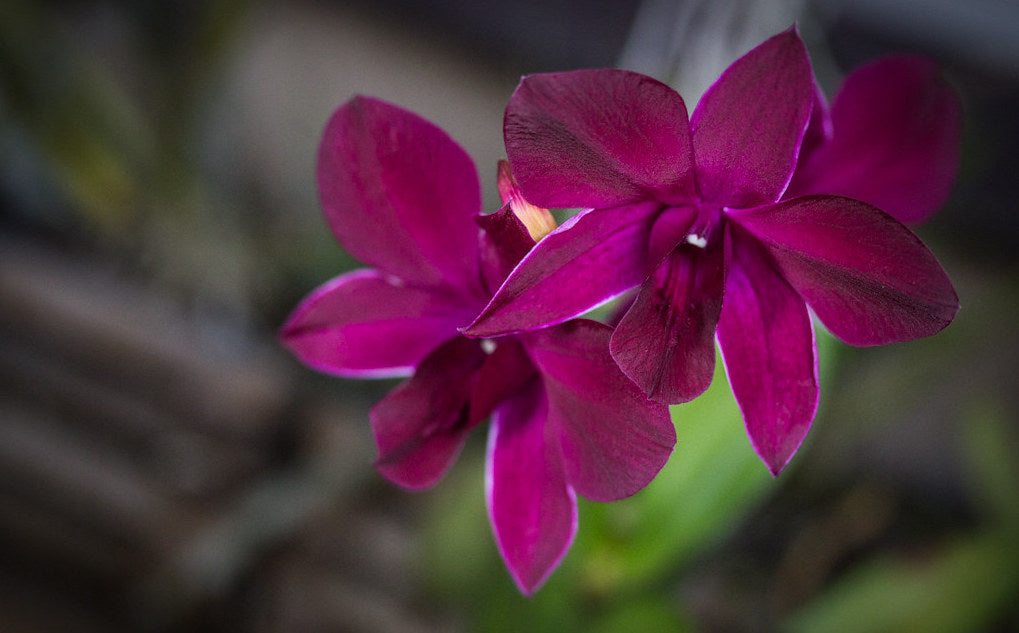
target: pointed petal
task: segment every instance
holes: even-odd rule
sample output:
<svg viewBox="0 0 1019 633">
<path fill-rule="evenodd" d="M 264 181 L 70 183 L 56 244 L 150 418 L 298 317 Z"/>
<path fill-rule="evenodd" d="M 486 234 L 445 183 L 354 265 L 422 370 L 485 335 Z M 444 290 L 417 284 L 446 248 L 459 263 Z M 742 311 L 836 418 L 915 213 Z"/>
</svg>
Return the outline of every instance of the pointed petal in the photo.
<svg viewBox="0 0 1019 633">
<path fill-rule="evenodd" d="M 802 162 L 790 189 L 790 196 L 814 193 L 840 195 L 858 199 L 878 207 L 902 222 L 917 223 L 927 219 L 940 208 L 950 193 L 959 165 L 961 122 L 961 108 L 957 97 L 949 86 L 943 82 L 933 61 L 920 56 L 894 56 L 860 67 L 847 77 L 832 105 L 833 138 Z"/>
<path fill-rule="evenodd" d="M 484 310 L 465 332 L 470 336 L 491 336 L 531 329 L 561 322 L 585 311 L 640 283 L 648 274 L 647 249 L 652 226 L 659 207 L 654 202 L 626 207 L 594 210 L 577 214 L 536 245 L 512 273 Z"/>
<path fill-rule="evenodd" d="M 493 294 L 523 257 L 531 250 L 535 243 L 528 230 L 512 210 L 508 203 L 496 213 L 475 216 L 475 221 L 483 230 L 481 237 L 480 264 L 486 287 L 491 289 Z"/>
<path fill-rule="evenodd" d="M 549 420 L 561 431 L 563 452 L 569 484 L 583 497 L 597 501 L 612 501 L 631 495 L 646 486 L 657 474 L 669 458 L 676 440 L 675 430 L 667 406 L 651 401 L 619 370 L 607 349 L 612 328 L 583 318 L 524 335 L 525 344 L 541 373 L 549 401 Z"/>
<path fill-rule="evenodd" d="M 726 281 L 725 297 L 719 321 L 717 335 L 729 382 L 743 416 L 752 446 L 775 476 L 782 470 L 801 444 L 815 416 L 818 400 L 817 354 L 812 324 L 804 301 L 774 268 L 769 257 L 752 237 L 733 226 L 732 257 Z"/>
<path fill-rule="evenodd" d="M 395 484 L 408 489 L 420 489 L 430 487 L 442 477 L 456 458 L 472 425 L 469 418 L 470 400 L 479 371 L 486 357 L 478 342 L 457 336 L 438 348 L 423 361 L 413 376 L 392 391 L 370 410 L 370 419 L 379 454 L 376 467 L 380 473 Z"/>
<path fill-rule="evenodd" d="M 808 196 L 753 209 L 728 211 L 729 217 L 758 238 L 778 264 L 785 278 L 801 295 L 833 334 L 852 345 L 877 345 L 929 336 L 941 330 L 951 322 L 959 307 L 958 298 L 947 275 L 934 256 L 912 232 L 882 211 L 856 200 L 831 196 Z"/>
<path fill-rule="evenodd" d="M 624 70 L 596 69 L 525 76 L 511 98 L 505 112 L 504 129 L 508 159 L 526 197 L 531 203 L 550 208 L 617 206 L 651 198 L 668 203 L 686 201 L 693 192 L 692 161 L 686 106 L 679 95 L 665 84 L 644 75 Z"/>
<path fill-rule="evenodd" d="M 725 258 L 722 240 L 710 241 L 707 250 L 687 244 L 677 247 L 642 286 L 633 304 L 618 324 L 611 340 L 611 353 L 623 372 L 633 380 L 650 398 L 663 403 L 677 403 L 689 401 L 707 390 L 713 375 L 715 359 L 714 335 L 722 300 L 725 275 Z"/>
<path fill-rule="evenodd" d="M 548 404 L 538 380 L 533 380 L 528 387 L 497 409 L 490 427 L 486 471 L 486 498 L 490 518 L 498 548 L 515 582 L 524 594 L 529 595 L 538 589 L 559 564 L 571 545 L 577 526 L 577 511 L 575 494 L 567 482 L 557 441 L 547 441 Z"/>
<path fill-rule="evenodd" d="M 813 77 L 805 46 L 793 28 L 766 41 L 733 63 L 702 97 L 691 119 L 698 186 L 703 199 L 738 208 L 776 201 L 786 187 L 793 172 L 799 148 L 813 105 Z"/>
<path fill-rule="evenodd" d="M 375 271 L 358 270 L 333 279 L 314 291 L 299 304 L 281 329 L 281 340 L 302 362 L 322 372 L 351 377 L 378 377 L 406 375 L 433 349 L 456 334 L 458 329 L 473 317 L 476 309 L 426 288 L 403 286 Z"/>
<path fill-rule="evenodd" d="M 357 259 L 406 281 L 421 284 L 445 283 L 461 289 L 477 288 L 477 228 L 469 219 L 480 210 L 480 190 L 476 169 L 466 152 L 441 129 L 411 112 L 376 99 L 356 97 L 337 110 L 326 127 L 318 156 L 318 183 L 325 216 L 338 241 Z"/>
</svg>

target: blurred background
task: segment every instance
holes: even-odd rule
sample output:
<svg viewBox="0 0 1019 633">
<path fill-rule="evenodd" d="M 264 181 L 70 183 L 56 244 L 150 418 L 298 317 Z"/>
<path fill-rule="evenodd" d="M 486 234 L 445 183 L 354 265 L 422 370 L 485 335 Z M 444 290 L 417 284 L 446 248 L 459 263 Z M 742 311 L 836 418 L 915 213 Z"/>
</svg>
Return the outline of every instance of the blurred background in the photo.
<svg viewBox="0 0 1019 633">
<path fill-rule="evenodd" d="M 0 632 L 138 632 L 720 631 L 1019 631 L 1019 215 L 1019 38 L 1019 4 L 1002 0 L 801 0 L 646 2 L 607 0 L 289 2 L 134 0 L 100 2 L 4 0 L 0 16 Z M 488 210 L 496 209 L 495 167 L 501 153 L 501 112 L 521 73 L 619 65 L 650 73 L 676 86 L 689 104 L 735 57 L 797 20 L 829 97 L 846 70 L 881 53 L 919 51 L 937 58 L 962 98 L 965 116 L 962 170 L 947 208 L 917 231 L 949 270 L 964 305 L 953 325 L 932 339 L 872 349 L 852 349 L 821 335 L 822 406 L 809 438 L 786 471 L 773 480 L 751 450 L 722 373 L 704 397 L 674 410 L 679 440 L 673 459 L 653 485 L 630 499 L 609 505 L 582 503 L 579 535 L 564 563 L 534 598 L 521 598 L 502 566 L 488 528 L 483 499 L 483 432 L 477 432 L 451 473 L 432 491 L 410 494 L 377 476 L 366 410 L 395 383 L 330 379 L 300 366 L 276 344 L 276 329 L 303 294 L 356 264 L 335 245 L 319 213 L 313 164 L 320 131 L 334 107 L 361 92 L 413 109 L 448 130 L 478 162 Z"/>
</svg>

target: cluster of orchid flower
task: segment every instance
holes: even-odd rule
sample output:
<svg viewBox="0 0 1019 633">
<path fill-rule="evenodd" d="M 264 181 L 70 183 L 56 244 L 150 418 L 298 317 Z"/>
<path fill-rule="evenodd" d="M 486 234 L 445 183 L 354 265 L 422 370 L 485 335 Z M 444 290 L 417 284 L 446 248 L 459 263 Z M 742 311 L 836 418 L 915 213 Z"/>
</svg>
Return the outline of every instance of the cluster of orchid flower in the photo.
<svg viewBox="0 0 1019 633">
<path fill-rule="evenodd" d="M 478 176 L 468 154 L 441 129 L 410 112 L 374 98 L 356 97 L 336 110 L 323 133 L 317 174 L 324 214 L 339 244 L 370 267 L 341 275 L 309 294 L 281 329 L 284 342 L 302 362 L 321 371 L 345 377 L 410 376 L 370 410 L 380 473 L 401 487 L 418 490 L 435 484 L 451 466 L 472 428 L 490 417 L 485 478 L 488 511 L 499 551 L 521 592 L 533 593 L 562 560 L 577 530 L 577 495 L 605 503 L 632 495 L 650 482 L 671 456 L 676 439 L 668 405 L 689 401 L 706 390 L 714 373 L 716 339 L 753 448 L 774 475 L 783 469 L 808 432 L 818 404 L 817 352 L 810 310 L 831 333 L 851 345 L 877 345 L 932 335 L 952 322 L 959 298 L 936 258 L 904 224 L 925 220 L 945 201 L 958 168 L 960 105 L 929 60 L 913 56 L 890 57 L 860 68 L 847 78 L 830 107 L 817 86 L 805 47 L 794 28 L 764 42 L 731 65 L 704 95 L 689 118 L 682 98 L 666 85 L 638 73 L 604 68 L 524 77 L 506 107 L 504 129 L 508 162 L 499 164 L 500 211 L 482 215 Z M 619 304 L 607 324 L 579 316 L 614 298 Z M 582 209 L 558 228 L 547 208 Z"/>
</svg>

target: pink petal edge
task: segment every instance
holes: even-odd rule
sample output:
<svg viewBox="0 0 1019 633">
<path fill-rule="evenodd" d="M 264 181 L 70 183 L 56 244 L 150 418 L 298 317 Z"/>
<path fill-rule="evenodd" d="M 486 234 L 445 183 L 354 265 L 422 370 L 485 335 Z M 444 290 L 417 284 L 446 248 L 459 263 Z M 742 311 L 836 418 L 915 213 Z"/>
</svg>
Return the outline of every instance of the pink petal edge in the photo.
<svg viewBox="0 0 1019 633">
<path fill-rule="evenodd" d="M 744 236 L 738 227 L 733 227 L 732 259 L 726 283 L 726 292 L 717 330 L 717 337 L 729 383 L 743 416 L 751 444 L 773 475 L 777 476 L 793 456 L 807 434 L 817 410 L 819 392 L 816 344 L 812 322 L 803 300 L 774 269 L 769 257 L 750 235 Z"/>
<path fill-rule="evenodd" d="M 529 596 L 539 589 L 561 562 L 571 546 L 577 530 L 578 518 L 575 492 L 567 483 L 557 443 L 547 441 L 545 427 L 547 423 L 548 405 L 539 382 L 535 380 L 530 387 L 502 404 L 494 413 L 488 436 L 485 485 L 486 503 L 497 547 L 514 581 L 522 593 Z"/>
<path fill-rule="evenodd" d="M 318 371 L 344 377 L 373 378 L 407 375 L 433 349 L 456 334 L 458 329 L 472 318 L 477 309 L 472 303 L 425 288 L 406 286 L 376 271 L 361 269 L 336 277 L 313 291 L 297 305 L 280 330 L 281 341 L 302 362 Z"/>
</svg>

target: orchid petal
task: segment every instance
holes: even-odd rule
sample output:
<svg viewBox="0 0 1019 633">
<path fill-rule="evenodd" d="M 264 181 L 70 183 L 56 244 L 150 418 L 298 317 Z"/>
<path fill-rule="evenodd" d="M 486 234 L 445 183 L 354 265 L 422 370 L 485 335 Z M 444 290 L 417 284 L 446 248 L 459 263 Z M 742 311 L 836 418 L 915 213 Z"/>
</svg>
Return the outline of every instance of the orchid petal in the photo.
<svg viewBox="0 0 1019 633">
<path fill-rule="evenodd" d="M 812 324 L 804 301 L 773 267 L 769 257 L 753 238 L 734 227 L 732 231 L 732 254 L 726 282 L 725 297 L 718 325 L 717 336 L 730 385 L 741 410 L 752 445 L 774 476 L 783 469 L 802 442 L 814 419 L 818 402 L 817 354 Z"/>
<path fill-rule="evenodd" d="M 513 337 L 506 337 L 488 341 L 495 348 L 485 361 L 480 371 L 474 392 L 471 398 L 470 418 L 473 423 L 487 418 L 498 405 L 519 393 L 536 374 L 536 369 L 520 342 Z"/>
<path fill-rule="evenodd" d="M 532 329 L 564 321 L 585 311 L 640 283 L 648 274 L 647 249 L 649 237 L 659 206 L 653 202 L 619 208 L 591 210 L 579 213 L 540 241 L 513 271 L 485 309 L 465 331 L 468 336 L 491 336 Z"/>
<path fill-rule="evenodd" d="M 714 334 L 722 302 L 725 273 L 725 258 L 722 240 L 710 240 L 705 250 L 686 243 L 673 250 L 641 288 L 633 304 L 620 321 L 611 339 L 610 352 L 623 371 L 652 399 L 664 403 L 686 402 L 700 395 L 710 384 L 715 364 Z"/>
<path fill-rule="evenodd" d="M 453 336 L 476 313 L 476 308 L 426 288 L 403 286 L 375 271 L 359 270 L 335 278 L 315 290 L 298 305 L 281 329 L 281 337 L 285 345 L 304 363 L 322 372 L 351 377 L 377 377 L 406 375 L 433 349 Z"/>
<path fill-rule="evenodd" d="M 422 284 L 448 284 L 461 289 L 477 289 L 477 229 L 469 219 L 480 209 L 480 189 L 476 170 L 467 153 L 440 128 L 411 112 L 379 100 L 357 96 L 336 111 L 326 127 L 318 156 L 318 182 L 325 216 L 338 241 L 357 259 L 408 282 Z"/>
<path fill-rule="evenodd" d="M 527 228 L 507 204 L 495 213 L 475 216 L 475 221 L 482 229 L 480 253 L 481 269 L 486 287 L 493 289 L 497 289 L 513 269 L 535 244 Z"/>
<path fill-rule="evenodd" d="M 835 336 L 852 345 L 877 345 L 929 336 L 941 330 L 951 322 L 959 307 L 958 298 L 947 275 L 934 256 L 911 231 L 881 210 L 856 200 L 831 196 L 807 196 L 753 209 L 728 211 L 729 217 L 758 238 L 778 264 L 786 279 L 804 298 L 820 319 Z"/>
<path fill-rule="evenodd" d="M 794 169 L 800 144 L 813 106 L 813 77 L 806 49 L 795 29 L 791 29 L 764 42 L 733 63 L 702 97 L 691 119 L 698 185 L 702 198 L 733 207 L 753 206 L 777 200 L 788 184 Z"/>
<path fill-rule="evenodd" d="M 960 152 L 961 112 L 958 99 L 950 87 L 941 80 L 935 62 L 920 56 L 894 56 L 860 67 L 847 77 L 833 103 L 831 112 L 833 131 L 832 139 L 803 160 L 790 187 L 789 196 L 815 193 L 841 195 L 858 199 L 878 207 L 902 222 L 915 223 L 925 220 L 938 210 L 948 197 L 957 173 Z"/>
<path fill-rule="evenodd" d="M 511 98 L 505 112 L 504 129 L 507 154 L 517 179 L 529 202 L 546 207 L 615 207 L 649 198 L 672 204 L 687 200 L 693 194 L 692 159 L 686 106 L 680 96 L 665 84 L 644 75 L 624 70 L 596 69 L 525 76 Z"/>
<path fill-rule="evenodd" d="M 613 501 L 633 494 L 648 484 L 668 460 L 676 440 L 675 430 L 667 406 L 651 401 L 619 370 L 607 349 L 612 328 L 590 320 L 578 319 L 554 327 L 527 333 L 524 338 L 528 350 L 541 372 L 549 402 L 549 421 L 562 431 L 563 454 L 569 483 L 582 497 L 597 501 Z"/>
<path fill-rule="evenodd" d="M 423 361 L 413 376 L 397 387 L 371 409 L 370 419 L 379 454 L 376 467 L 380 473 L 395 484 L 408 489 L 422 489 L 434 485 L 453 463 L 473 425 L 469 417 L 470 398 L 480 369 L 486 357 L 478 342 L 457 336 L 438 348 Z"/>
<path fill-rule="evenodd" d="M 537 590 L 560 563 L 571 545 L 577 526 L 577 510 L 575 493 L 567 483 L 558 443 L 547 441 L 548 404 L 538 380 L 534 380 L 520 394 L 508 400 L 496 410 L 490 427 L 486 468 L 486 497 L 489 514 L 498 549 L 519 589 L 528 596 Z"/>
</svg>

